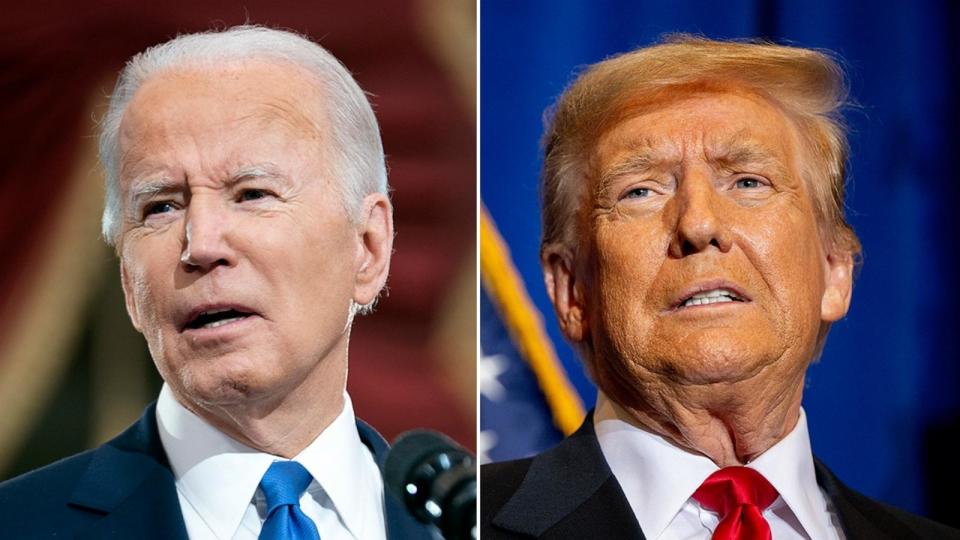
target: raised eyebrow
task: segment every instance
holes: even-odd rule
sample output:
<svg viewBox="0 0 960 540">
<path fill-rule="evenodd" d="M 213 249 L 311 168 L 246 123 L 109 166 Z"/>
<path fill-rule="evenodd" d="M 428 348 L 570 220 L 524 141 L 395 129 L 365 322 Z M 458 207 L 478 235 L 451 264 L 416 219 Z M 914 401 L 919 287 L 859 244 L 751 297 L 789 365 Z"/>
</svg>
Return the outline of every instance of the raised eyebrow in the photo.
<svg viewBox="0 0 960 540">
<path fill-rule="evenodd" d="M 644 149 L 632 154 L 621 160 L 601 173 L 596 192 L 598 197 L 603 196 L 617 179 L 625 176 L 643 173 L 655 169 L 660 168 L 665 164 L 671 161 L 660 152 L 653 151 L 652 149 Z"/>
<path fill-rule="evenodd" d="M 143 199 L 151 197 L 158 194 L 177 192 L 183 188 L 180 184 L 169 178 L 159 178 L 161 179 L 141 180 L 134 180 L 129 191 L 128 200 L 133 203 L 131 208 L 136 206 Z"/>
<path fill-rule="evenodd" d="M 233 172 L 230 176 L 228 182 L 231 185 L 239 184 L 247 181 L 259 179 L 264 179 L 285 181 L 289 180 L 288 176 L 282 172 L 280 168 L 271 163 L 264 163 L 243 167 Z"/>
<path fill-rule="evenodd" d="M 772 152 L 761 145 L 749 142 L 738 142 L 721 148 L 713 155 L 708 158 L 708 162 L 715 167 L 723 169 L 734 169 L 741 165 L 753 164 L 773 169 L 774 173 L 780 176 L 786 175 L 787 169 L 781 160 Z"/>
</svg>

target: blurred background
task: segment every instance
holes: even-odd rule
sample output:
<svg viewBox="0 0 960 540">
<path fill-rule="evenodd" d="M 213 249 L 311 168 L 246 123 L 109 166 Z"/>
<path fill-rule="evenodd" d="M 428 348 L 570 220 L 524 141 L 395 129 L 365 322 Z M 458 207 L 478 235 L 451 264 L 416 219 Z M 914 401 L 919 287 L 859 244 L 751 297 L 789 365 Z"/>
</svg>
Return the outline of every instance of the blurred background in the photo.
<svg viewBox="0 0 960 540">
<path fill-rule="evenodd" d="M 413 426 L 440 429 L 472 449 L 475 443 L 475 189 L 475 3 L 471 0 L 385 0 L 358 5 L 344 2 L 167 0 L 160 2 L 42 0 L 30 2 L 0 1 L 0 242 L 4 257 L 0 276 L 0 480 L 100 444 L 138 418 L 146 404 L 155 399 L 161 383 L 140 334 L 135 333 L 126 317 L 115 254 L 98 239 L 103 180 L 95 156 L 95 127 L 122 64 L 136 52 L 177 35 L 249 22 L 293 30 L 313 38 L 344 62 L 370 96 L 382 129 L 393 194 L 397 234 L 388 294 L 373 315 L 357 319 L 351 343 L 349 388 L 357 413 L 389 438 Z"/>
<path fill-rule="evenodd" d="M 900 2 L 761 0 L 641 2 L 622 0 L 563 2 L 537 0 L 525 2 L 481 2 L 481 198 L 489 217 L 481 231 L 481 430 L 478 441 L 481 459 L 498 460 L 527 455 L 556 442 L 594 404 L 595 392 L 557 328 L 543 285 L 538 259 L 540 228 L 537 192 L 543 112 L 583 66 L 658 40 L 666 32 L 689 32 L 715 38 L 766 38 L 780 43 L 833 50 L 845 60 L 856 106 L 847 112 L 852 153 L 849 171 L 848 216 L 864 245 L 864 266 L 856 282 L 849 316 L 833 326 L 822 360 L 808 371 L 805 401 L 814 452 L 847 484 L 875 498 L 960 526 L 951 502 L 958 480 L 953 439 L 960 434 L 960 354 L 954 344 L 959 321 L 951 291 L 957 274 L 960 186 L 952 161 L 959 145 L 960 48 L 958 3 L 942 1 Z"/>
</svg>

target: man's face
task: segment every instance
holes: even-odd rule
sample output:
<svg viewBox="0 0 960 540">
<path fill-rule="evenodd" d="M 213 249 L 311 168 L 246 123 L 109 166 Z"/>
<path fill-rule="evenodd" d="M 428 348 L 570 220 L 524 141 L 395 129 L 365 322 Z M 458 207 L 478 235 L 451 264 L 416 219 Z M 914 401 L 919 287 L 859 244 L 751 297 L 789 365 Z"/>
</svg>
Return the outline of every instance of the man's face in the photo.
<svg viewBox="0 0 960 540">
<path fill-rule="evenodd" d="M 195 403 L 222 404 L 288 393 L 321 366 L 335 364 L 345 370 L 351 298 L 362 304 L 372 301 L 381 284 L 367 284 L 362 276 L 370 262 L 363 226 L 352 226 L 344 209 L 330 155 L 329 127 L 324 112 L 303 107 L 324 99 L 296 68 L 250 61 L 204 70 L 178 70 L 156 75 L 142 86 L 127 109 L 120 129 L 122 225 L 118 246 L 128 310 L 135 325 L 144 335 L 160 372 L 176 393 Z M 373 206 L 389 219 L 389 206 L 383 199 Z"/>
<path fill-rule="evenodd" d="M 578 262 L 568 264 L 570 292 L 557 310 L 569 338 L 589 343 L 598 384 L 628 389 L 639 380 L 670 380 L 679 385 L 741 381 L 773 366 L 785 376 L 800 377 L 813 356 L 821 324 L 839 319 L 847 310 L 850 286 L 850 258 L 828 255 L 822 245 L 809 188 L 799 176 L 801 149 L 797 131 L 779 109 L 749 93 L 702 93 L 675 100 L 624 121 L 601 138 L 593 155 L 596 173 L 581 209 L 582 234 Z M 548 284 L 566 271 L 556 258 L 547 267 Z"/>
</svg>

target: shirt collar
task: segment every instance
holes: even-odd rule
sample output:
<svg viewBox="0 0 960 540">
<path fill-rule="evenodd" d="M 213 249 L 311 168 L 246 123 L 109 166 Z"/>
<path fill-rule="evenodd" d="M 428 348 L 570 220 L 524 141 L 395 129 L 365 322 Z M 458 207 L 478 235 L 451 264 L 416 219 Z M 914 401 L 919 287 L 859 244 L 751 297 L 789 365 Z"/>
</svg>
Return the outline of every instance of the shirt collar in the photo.
<svg viewBox="0 0 960 540">
<path fill-rule="evenodd" d="M 772 484 L 810 538 L 831 538 L 829 524 L 825 521 L 827 514 L 824 509 L 825 499 L 816 480 L 816 476 L 805 413 L 801 407 L 799 418 L 794 429 L 772 447 L 746 465 L 758 471 Z"/>
<path fill-rule="evenodd" d="M 166 383 L 161 390 L 157 405 L 157 420 L 161 441 L 169 459 L 178 489 L 218 538 L 232 538 L 239 527 L 242 519 L 256 492 L 262 477 L 272 462 L 284 459 L 251 448 L 229 437 L 187 409 L 177 401 Z M 347 528 L 354 532 L 359 531 L 360 501 L 351 490 L 350 482 L 364 471 L 362 459 L 372 459 L 358 436 L 350 397 L 345 392 L 343 410 L 317 438 L 293 459 L 304 466 L 328 495 Z"/>
<path fill-rule="evenodd" d="M 313 442 L 293 458 L 306 468 L 330 498 L 345 526 L 357 537 L 370 516 L 363 508 L 380 508 L 383 504 L 382 482 L 371 451 L 360 439 L 350 398 L 345 392 L 343 411 Z M 380 486 L 379 490 L 358 489 L 358 485 Z"/>
<path fill-rule="evenodd" d="M 627 421 L 627 413 L 607 398 L 602 392 L 598 392 L 597 405 L 594 415 L 595 429 L 603 455 L 620 485 L 646 537 L 658 539 L 690 496 L 717 467 L 709 458 L 683 450 L 660 436 L 639 428 Z"/>
<path fill-rule="evenodd" d="M 594 416 L 595 428 L 603 455 L 620 485 L 642 529 L 649 538 L 658 538 L 704 480 L 719 468 L 711 459 L 679 447 L 661 436 L 637 427 L 626 413 L 600 391 Z M 758 470 L 777 490 L 810 538 L 829 538 L 827 524 L 821 518 L 824 514 L 817 511 L 822 499 L 816 480 L 805 414 L 801 408 L 798 423 L 787 436 L 746 466 Z"/>
</svg>

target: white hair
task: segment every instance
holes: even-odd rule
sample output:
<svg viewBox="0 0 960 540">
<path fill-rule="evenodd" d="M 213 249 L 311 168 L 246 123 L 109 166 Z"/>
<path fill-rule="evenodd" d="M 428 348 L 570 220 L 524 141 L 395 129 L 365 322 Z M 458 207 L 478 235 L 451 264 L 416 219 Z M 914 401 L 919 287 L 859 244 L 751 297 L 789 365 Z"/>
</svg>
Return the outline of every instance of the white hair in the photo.
<svg viewBox="0 0 960 540">
<path fill-rule="evenodd" d="M 378 124 L 366 96 L 345 67 L 324 48 L 295 33 L 246 24 L 220 31 L 182 35 L 137 54 L 128 62 L 119 77 L 102 123 L 99 144 L 99 157 L 106 174 L 106 192 L 101 233 L 108 244 L 115 245 L 118 239 L 122 203 L 120 199 L 119 129 L 125 110 L 139 88 L 151 77 L 161 72 L 179 68 L 214 66 L 228 60 L 273 59 L 290 63 L 304 70 L 315 80 L 325 99 L 324 108 L 330 125 L 334 166 L 339 177 L 341 194 L 346 211 L 352 221 L 358 221 L 362 199 L 368 194 L 376 192 L 388 193 L 386 167 Z"/>
</svg>

